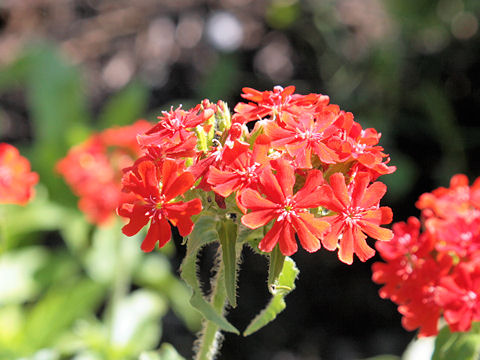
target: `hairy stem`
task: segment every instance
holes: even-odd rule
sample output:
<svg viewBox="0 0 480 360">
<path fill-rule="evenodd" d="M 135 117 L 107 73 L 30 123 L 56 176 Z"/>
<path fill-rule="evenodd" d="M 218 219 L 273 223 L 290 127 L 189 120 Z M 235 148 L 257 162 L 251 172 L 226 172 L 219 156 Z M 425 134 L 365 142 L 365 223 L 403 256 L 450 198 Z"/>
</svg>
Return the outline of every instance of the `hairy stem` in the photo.
<svg viewBox="0 0 480 360">
<path fill-rule="evenodd" d="M 204 319 L 201 332 L 196 342 L 196 355 L 195 360 L 213 360 L 221 347 L 221 333 L 218 325 L 211 321 Z M 217 254 L 218 270 L 211 283 L 212 289 L 211 287 L 210 301 L 216 311 L 220 314 L 224 312 L 226 301 L 226 295 L 225 286 L 223 286 L 224 278 L 224 266 L 220 250 Z"/>
</svg>

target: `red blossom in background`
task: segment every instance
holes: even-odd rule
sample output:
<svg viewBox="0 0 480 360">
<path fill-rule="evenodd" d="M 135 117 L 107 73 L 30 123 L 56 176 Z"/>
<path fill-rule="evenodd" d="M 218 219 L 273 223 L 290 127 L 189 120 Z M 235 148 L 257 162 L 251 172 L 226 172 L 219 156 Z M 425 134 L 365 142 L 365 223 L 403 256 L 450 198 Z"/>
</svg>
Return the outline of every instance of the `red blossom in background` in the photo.
<svg viewBox="0 0 480 360">
<path fill-rule="evenodd" d="M 121 185 L 122 169 L 132 165 L 135 157 L 141 154 L 139 146 L 136 139 L 138 134 L 143 133 L 152 125 L 143 119 L 130 126 L 121 127 L 108 129 L 92 136 L 84 142 L 74 147 L 68 152 L 67 156 L 59 161 L 56 166 L 56 170 L 62 175 L 75 194 L 79 197 L 79 209 L 85 213 L 88 219 L 93 223 L 101 225 L 109 223 L 115 214 L 116 209 L 122 202 L 127 200 L 130 196 L 121 191 Z"/>
<path fill-rule="evenodd" d="M 30 163 L 27 159 L 20 155 L 19 151 L 12 145 L 5 143 L 0 143 L 0 203 L 4 204 L 6 203 L 13 204 L 24 205 L 34 196 L 34 186 L 38 181 L 38 174 L 31 171 Z"/>
<path fill-rule="evenodd" d="M 373 281 L 384 286 L 379 290 L 381 298 L 389 298 L 398 305 L 399 312 L 403 315 L 402 324 L 408 330 L 419 329 L 419 336 L 430 336 L 438 334 L 438 320 L 442 315 L 452 331 L 468 331 L 473 321 L 480 321 L 480 264 L 478 260 L 480 253 L 480 209 L 478 199 L 480 180 L 478 178 L 470 188 L 466 175 L 453 176 L 449 188 L 440 188 L 422 195 L 417 203 L 417 207 L 422 210 L 422 217 L 425 227 L 424 231 L 420 232 L 420 221 L 415 218 L 410 218 L 407 224 L 399 223 L 393 225 L 394 237 L 390 243 L 377 243 L 376 246 L 385 263 L 380 262 L 373 264 Z"/>
</svg>

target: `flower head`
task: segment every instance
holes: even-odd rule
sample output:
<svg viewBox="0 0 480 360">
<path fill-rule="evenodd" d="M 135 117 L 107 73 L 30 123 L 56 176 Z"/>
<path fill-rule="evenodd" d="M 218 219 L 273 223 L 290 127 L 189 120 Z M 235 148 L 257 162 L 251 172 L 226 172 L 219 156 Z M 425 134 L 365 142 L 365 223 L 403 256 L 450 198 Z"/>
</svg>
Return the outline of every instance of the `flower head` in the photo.
<svg viewBox="0 0 480 360">
<path fill-rule="evenodd" d="M 268 166 L 261 174 L 260 179 L 262 192 L 266 195 L 265 199 L 257 190 L 247 189 L 242 193 L 240 201 L 243 206 L 252 211 L 242 217 L 241 221 L 246 226 L 253 229 L 263 226 L 275 219 L 272 227 L 261 241 L 259 247 L 262 251 L 271 252 L 278 242 L 281 252 L 285 255 L 291 255 L 297 251 L 297 245 L 295 239 L 295 232 L 303 248 L 310 252 L 316 252 L 320 247 L 320 241 L 329 228 L 329 223 L 314 217 L 307 209 L 319 207 L 322 201 L 319 190 L 323 182 L 323 177 L 320 171 L 316 170 L 311 171 L 303 187 L 297 193 L 293 193 L 295 178 L 293 167 L 285 160 L 279 159 L 273 163 L 273 167 Z M 272 170 L 276 171 L 275 175 Z"/>
<path fill-rule="evenodd" d="M 24 205 L 33 197 L 34 193 L 33 187 L 38 181 L 38 177 L 37 173 L 31 171 L 29 161 L 21 155 L 15 146 L 5 143 L 0 143 L 0 203 L 6 203 Z"/>
<path fill-rule="evenodd" d="M 108 224 L 112 219 L 119 204 L 131 197 L 121 191 L 121 185 L 122 169 L 132 165 L 135 157 L 141 153 L 140 148 L 136 141 L 137 135 L 147 130 L 151 126 L 147 121 L 141 120 L 130 126 L 110 128 L 92 136 L 84 142 L 72 148 L 65 157 L 57 163 L 56 169 L 64 178 L 73 191 L 79 198 L 79 207 L 86 215 L 90 222 L 100 225 Z"/>
<path fill-rule="evenodd" d="M 161 164 L 147 160 L 141 161 L 136 166 L 126 173 L 123 179 L 124 190 L 134 195 L 134 200 L 123 203 L 118 209 L 118 215 L 129 218 L 129 223 L 122 228 L 123 233 L 128 236 L 136 235 L 150 220 L 150 226 L 146 236 L 140 248 L 145 251 L 152 251 L 158 241 L 160 247 L 164 246 L 171 238 L 170 223 L 178 228 L 180 235 L 187 236 L 193 229 L 194 225 L 190 217 L 199 213 L 203 209 L 200 199 L 194 199 L 187 202 L 177 201 L 175 198 L 181 195 L 191 188 L 194 183 L 194 176 L 189 172 L 183 171 L 183 166 L 172 159 L 167 159 Z"/>
<path fill-rule="evenodd" d="M 392 240 L 393 234 L 391 230 L 379 226 L 390 223 L 392 219 L 392 210 L 388 207 L 380 207 L 379 202 L 387 190 L 383 183 L 376 182 L 368 186 L 370 179 L 369 173 L 358 173 L 354 179 L 347 186 L 344 174 L 336 173 L 330 176 L 330 187 L 328 193 L 328 200 L 324 202 L 327 208 L 337 214 L 325 217 L 332 227 L 331 231 L 324 239 L 323 244 L 328 250 L 333 250 L 339 247 L 339 259 L 348 264 L 352 264 L 354 252 L 362 262 L 374 256 L 374 250 L 366 244 L 366 235 L 381 241 Z"/>
</svg>

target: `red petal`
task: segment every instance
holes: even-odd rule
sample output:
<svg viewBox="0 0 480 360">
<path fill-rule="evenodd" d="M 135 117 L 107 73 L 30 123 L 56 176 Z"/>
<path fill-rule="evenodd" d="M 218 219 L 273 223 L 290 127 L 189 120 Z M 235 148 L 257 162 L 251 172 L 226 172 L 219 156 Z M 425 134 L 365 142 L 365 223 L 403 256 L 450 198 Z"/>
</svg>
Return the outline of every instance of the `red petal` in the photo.
<svg viewBox="0 0 480 360">
<path fill-rule="evenodd" d="M 169 159 L 165 159 L 162 165 L 161 177 L 162 185 L 162 193 L 164 194 L 167 192 L 171 185 L 175 180 L 178 175 L 175 173 L 177 173 L 178 165 L 175 160 Z"/>
<path fill-rule="evenodd" d="M 300 213 L 299 216 L 309 230 L 314 235 L 318 238 L 321 239 L 330 228 L 330 224 L 322 219 L 318 218 L 316 218 L 310 213 L 306 212 L 304 213 Z"/>
<path fill-rule="evenodd" d="M 281 127 L 273 122 L 269 122 L 264 128 L 265 133 L 272 141 L 272 145 L 276 148 L 283 148 L 286 144 L 290 143 L 295 140 L 296 132 L 290 129 L 286 129 Z"/>
<path fill-rule="evenodd" d="M 278 215 L 270 209 L 264 210 L 254 211 L 242 216 L 241 221 L 244 225 L 251 229 L 255 229 L 265 225 Z"/>
<path fill-rule="evenodd" d="M 380 210 L 382 214 L 382 216 L 380 224 L 387 224 L 391 223 L 393 218 L 393 214 L 391 208 L 387 207 L 380 207 Z"/>
<path fill-rule="evenodd" d="M 345 181 L 344 175 L 341 173 L 333 173 L 335 174 L 331 175 L 329 179 L 330 185 L 337 199 L 342 203 L 343 207 L 348 207 L 350 204 L 350 197 L 348 193 Z"/>
<path fill-rule="evenodd" d="M 275 203 L 279 204 L 283 204 L 285 200 L 285 197 L 281 187 L 277 179 L 273 174 L 270 166 L 266 166 L 264 171 L 262 171 L 259 177 L 262 188 L 262 192 L 266 195 L 268 199 Z M 243 195 L 242 198 L 243 200 Z"/>
<path fill-rule="evenodd" d="M 171 238 L 171 232 L 170 225 L 165 218 L 161 218 L 157 220 L 152 219 L 151 225 L 145 238 L 141 245 L 141 249 L 145 252 L 149 252 L 153 250 L 157 241 L 159 242 L 159 248 L 163 247 Z"/>
<path fill-rule="evenodd" d="M 341 261 L 349 265 L 353 263 L 353 258 L 354 246 L 353 244 L 354 240 L 353 235 L 352 228 L 348 227 L 343 233 L 343 235 L 341 239 L 340 239 L 338 256 Z"/>
<path fill-rule="evenodd" d="M 267 233 L 264 238 L 263 238 L 259 244 L 259 249 L 265 252 L 271 252 L 279 240 L 282 228 L 282 222 L 277 221 Z"/>
<path fill-rule="evenodd" d="M 122 232 L 127 236 L 132 236 L 139 232 L 150 220 L 150 216 L 145 215 L 152 208 L 141 205 L 134 205 L 133 208 L 129 209 L 125 206 L 130 204 L 124 204 L 119 210 L 118 212 L 120 216 L 127 217 L 130 219 L 129 223 L 122 227 Z"/>
<path fill-rule="evenodd" d="M 373 206 L 377 206 L 379 204 L 380 200 L 384 195 L 385 194 L 387 189 L 386 185 L 380 182 L 375 182 L 366 190 L 362 200 L 359 202 L 359 206 L 363 208 L 367 209 Z"/>
<path fill-rule="evenodd" d="M 292 217 L 292 222 L 297 232 L 298 237 L 301 244 L 303 248 L 309 252 L 314 252 L 318 250 L 321 246 L 320 241 L 308 228 L 304 222 L 302 218 Z"/>
<path fill-rule="evenodd" d="M 169 187 L 163 187 L 162 192 L 165 196 L 165 201 L 167 202 L 182 194 L 183 194 L 191 188 L 195 181 L 193 174 L 189 172 L 184 172 L 174 180 Z"/>
<path fill-rule="evenodd" d="M 257 191 L 251 189 L 247 189 L 242 192 L 240 199 L 242 205 L 249 209 L 256 211 L 257 210 L 274 209 L 278 208 L 278 205 L 267 199 L 262 197 Z"/>
<path fill-rule="evenodd" d="M 276 170 L 275 176 L 282 190 L 283 194 L 285 198 L 293 194 L 293 189 L 295 182 L 294 167 L 286 160 L 282 159 L 278 159 L 272 162 L 274 170 Z"/>
<path fill-rule="evenodd" d="M 366 241 L 366 236 L 361 232 L 359 228 L 355 227 L 354 230 L 354 249 L 355 253 L 362 262 L 364 262 L 370 258 L 374 256 L 375 252 L 371 247 L 369 247 Z"/>
<path fill-rule="evenodd" d="M 207 182 L 213 186 L 213 190 L 217 193 L 224 197 L 228 197 L 231 193 L 237 189 L 240 184 L 240 180 L 238 174 L 232 172 L 222 171 L 212 166 L 211 166 L 209 171 L 208 178 Z"/>
<path fill-rule="evenodd" d="M 383 228 L 368 221 L 360 220 L 357 223 L 360 228 L 368 235 L 373 238 L 378 240 L 385 241 L 391 240 L 393 237 L 393 232 L 389 229 Z"/>
<path fill-rule="evenodd" d="M 283 255 L 289 256 L 293 254 L 297 251 L 298 247 L 295 238 L 295 234 L 293 229 L 289 223 L 285 221 L 283 221 L 281 233 L 279 239 L 279 244 L 280 250 Z"/>
<path fill-rule="evenodd" d="M 314 169 L 308 173 L 308 176 L 304 185 L 295 195 L 294 198 L 296 201 L 296 208 L 315 208 L 320 206 L 326 201 L 328 201 L 329 197 L 325 190 L 320 187 L 324 181 L 323 176 L 321 171 Z"/>
<path fill-rule="evenodd" d="M 324 217 L 323 219 L 327 220 L 327 218 L 329 218 L 329 222 L 331 225 L 331 231 L 327 233 L 323 239 L 322 240 L 322 245 L 328 250 L 333 251 L 337 249 L 338 245 L 340 232 L 342 228 L 342 223 L 337 220 L 338 219 L 337 215 L 332 217 Z"/>
<path fill-rule="evenodd" d="M 317 142 L 312 144 L 315 153 L 319 158 L 321 161 L 327 164 L 334 164 L 339 161 L 339 158 L 335 151 L 331 149 L 325 144 L 321 142 Z"/>
<path fill-rule="evenodd" d="M 354 208 L 360 206 L 363 208 L 369 208 L 370 206 L 377 205 L 378 203 L 368 206 L 361 206 L 362 199 L 364 198 L 365 192 L 370 181 L 370 177 L 368 173 L 363 172 L 357 174 L 354 179 L 354 186 L 351 198 L 352 198 L 351 203 Z"/>
</svg>

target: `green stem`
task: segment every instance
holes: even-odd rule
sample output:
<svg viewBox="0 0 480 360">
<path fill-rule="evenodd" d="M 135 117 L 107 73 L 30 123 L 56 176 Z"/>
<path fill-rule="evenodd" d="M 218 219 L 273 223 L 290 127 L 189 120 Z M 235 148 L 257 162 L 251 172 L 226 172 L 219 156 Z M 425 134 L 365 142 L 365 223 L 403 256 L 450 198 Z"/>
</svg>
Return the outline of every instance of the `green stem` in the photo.
<svg viewBox="0 0 480 360">
<path fill-rule="evenodd" d="M 221 345 L 221 334 L 218 325 L 211 321 L 204 319 L 201 332 L 196 344 L 196 355 L 195 360 L 210 360 L 214 359 Z M 224 280 L 224 266 L 221 254 L 221 250 L 217 254 L 217 258 L 219 263 L 217 272 L 211 283 L 212 288 L 210 296 L 210 301 L 216 311 L 220 314 L 224 313 L 226 302 L 226 293 L 225 286 L 223 286 Z"/>
<path fill-rule="evenodd" d="M 125 239 L 121 236 L 116 236 L 114 244 L 115 263 L 114 265 L 115 269 L 112 287 L 108 301 L 106 311 L 106 320 L 109 343 L 112 343 L 115 324 L 115 314 L 117 313 L 120 302 L 125 297 L 128 292 L 130 283 L 130 274 L 123 261 L 123 242 Z M 117 223 L 113 226 L 118 227 Z"/>
</svg>

